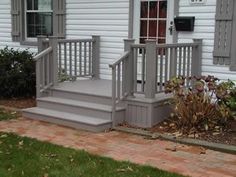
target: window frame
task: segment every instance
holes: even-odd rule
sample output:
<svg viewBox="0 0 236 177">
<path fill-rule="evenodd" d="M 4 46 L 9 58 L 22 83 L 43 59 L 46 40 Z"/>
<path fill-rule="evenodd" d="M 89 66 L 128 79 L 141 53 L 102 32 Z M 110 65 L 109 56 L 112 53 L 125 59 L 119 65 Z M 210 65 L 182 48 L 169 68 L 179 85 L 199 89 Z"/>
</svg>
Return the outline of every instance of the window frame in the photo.
<svg viewBox="0 0 236 177">
<path fill-rule="evenodd" d="M 30 43 L 36 43 L 37 41 L 37 37 L 33 38 L 29 37 L 26 36 L 28 36 L 27 33 L 28 35 L 27 24 L 28 26 L 27 21 L 27 13 L 51 13 L 52 15 L 52 33 L 53 31 L 53 3 L 52 5 L 52 9 L 50 10 L 27 10 L 27 0 L 23 0 L 24 2 L 23 15 L 24 21 L 23 19 L 24 23 L 22 24 L 23 36 L 23 41 L 27 43 L 29 42 Z M 53 0 L 52 0 L 52 4 L 53 2 Z"/>
<path fill-rule="evenodd" d="M 25 0 L 10 0 L 11 8 L 10 15 L 11 13 L 11 32 L 12 42 L 16 42 L 20 44 L 20 45 L 37 46 L 37 41 L 27 41 L 25 37 L 25 23 L 26 25 L 25 16 Z M 53 27 L 57 26 L 57 28 L 53 28 L 52 34 L 53 36 L 57 36 L 59 38 L 65 38 L 66 36 L 66 0 L 52 0 L 52 8 L 53 12 L 52 19 Z"/>
</svg>

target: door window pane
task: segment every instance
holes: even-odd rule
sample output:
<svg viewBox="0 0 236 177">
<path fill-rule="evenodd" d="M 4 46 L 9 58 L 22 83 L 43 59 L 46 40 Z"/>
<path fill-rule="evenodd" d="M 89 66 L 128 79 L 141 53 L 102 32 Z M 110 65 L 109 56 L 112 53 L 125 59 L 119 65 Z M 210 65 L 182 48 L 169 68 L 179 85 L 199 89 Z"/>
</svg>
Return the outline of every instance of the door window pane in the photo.
<svg viewBox="0 0 236 177">
<path fill-rule="evenodd" d="M 158 37 L 166 37 L 166 21 L 164 20 L 160 20 L 158 26 Z"/>
<path fill-rule="evenodd" d="M 157 21 L 155 20 L 150 20 L 149 23 L 149 37 L 156 37 L 157 36 L 156 32 L 157 34 Z"/>
<path fill-rule="evenodd" d="M 149 5 L 149 18 L 157 18 L 157 10 L 158 6 L 157 8 L 158 4 L 157 1 L 151 1 Z"/>
<path fill-rule="evenodd" d="M 167 16 L 167 1 L 160 1 L 159 4 L 159 18 L 166 18 Z"/>
<path fill-rule="evenodd" d="M 141 18 L 147 18 L 148 16 L 148 2 L 144 1 L 146 2 L 141 2 Z"/>
<path fill-rule="evenodd" d="M 143 37 L 145 36 L 146 38 L 147 34 L 147 21 L 145 20 L 141 20 L 140 24 L 141 22 L 140 36 Z"/>
</svg>

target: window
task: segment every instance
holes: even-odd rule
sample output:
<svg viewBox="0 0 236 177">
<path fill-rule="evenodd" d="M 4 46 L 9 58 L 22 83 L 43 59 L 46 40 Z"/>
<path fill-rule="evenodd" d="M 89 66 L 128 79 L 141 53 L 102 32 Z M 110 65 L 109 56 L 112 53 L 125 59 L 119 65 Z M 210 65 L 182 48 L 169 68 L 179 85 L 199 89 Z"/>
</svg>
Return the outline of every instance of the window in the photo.
<svg viewBox="0 0 236 177">
<path fill-rule="evenodd" d="M 140 16 L 140 43 L 145 43 L 146 38 L 147 39 L 153 39 L 158 41 L 156 42 L 160 44 L 162 43 L 166 43 L 166 33 L 167 13 L 167 0 L 157 0 L 155 1 L 141 1 Z"/>
<path fill-rule="evenodd" d="M 50 35 L 56 36 L 61 38 L 65 37 L 65 24 L 66 17 L 65 19 L 66 5 L 66 0 L 11 0 L 11 5 L 12 27 L 12 40 L 16 42 L 20 42 L 23 44 L 30 44 L 26 42 L 36 41 L 37 36 L 41 35 L 52 36 Z"/>
<path fill-rule="evenodd" d="M 52 22 L 53 18 L 52 1 L 53 0 L 25 0 L 25 10 L 26 8 L 25 15 L 25 22 L 26 20 L 25 27 L 25 35 L 26 39 L 31 38 L 35 38 L 39 35 L 43 35 L 50 36 L 53 34 L 53 26 Z"/>
</svg>

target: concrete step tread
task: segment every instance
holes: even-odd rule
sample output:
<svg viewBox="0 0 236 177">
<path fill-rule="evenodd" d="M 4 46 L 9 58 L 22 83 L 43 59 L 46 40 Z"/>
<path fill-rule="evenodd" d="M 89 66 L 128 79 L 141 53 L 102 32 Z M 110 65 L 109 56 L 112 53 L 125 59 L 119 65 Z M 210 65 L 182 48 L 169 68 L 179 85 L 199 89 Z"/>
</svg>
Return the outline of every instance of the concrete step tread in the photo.
<svg viewBox="0 0 236 177">
<path fill-rule="evenodd" d="M 39 98 L 36 100 L 41 101 L 48 102 L 58 104 L 60 104 L 72 106 L 85 108 L 89 108 L 91 109 L 104 111 L 108 112 L 112 112 L 112 106 L 103 104 L 91 103 L 92 102 L 80 101 L 76 100 L 68 99 L 53 97 L 46 97 L 42 98 Z M 116 111 L 120 111 L 125 110 L 125 107 L 118 107 L 120 106 L 116 107 Z"/>
<path fill-rule="evenodd" d="M 24 113 L 28 113 L 41 115 L 47 117 L 51 117 L 64 120 L 73 122 L 86 124 L 96 126 L 107 124 L 111 123 L 113 121 L 109 120 L 106 120 L 92 117 L 80 115 L 64 112 L 58 111 L 42 108 L 37 107 L 33 107 L 33 108 L 24 109 L 23 112 L 23 116 L 24 114 Z"/>
</svg>

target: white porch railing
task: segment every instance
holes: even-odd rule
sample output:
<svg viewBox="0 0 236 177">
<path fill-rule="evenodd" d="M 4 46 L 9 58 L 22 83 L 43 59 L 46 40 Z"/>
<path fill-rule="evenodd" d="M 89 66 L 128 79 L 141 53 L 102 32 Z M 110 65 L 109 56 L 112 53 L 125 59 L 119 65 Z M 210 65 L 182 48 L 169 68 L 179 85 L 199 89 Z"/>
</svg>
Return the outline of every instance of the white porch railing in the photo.
<svg viewBox="0 0 236 177">
<path fill-rule="evenodd" d="M 164 91 L 165 83 L 167 81 L 172 77 L 177 76 L 185 76 L 185 77 L 201 75 L 202 41 L 197 39 L 192 43 L 163 44 L 156 44 L 156 41 L 152 40 L 147 40 L 146 44 L 134 44 L 134 40 L 130 39 L 131 40 L 125 40 L 125 53 L 114 63 L 109 66 L 112 68 L 112 97 L 113 115 L 115 114 L 116 106 L 120 101 L 122 97 L 123 98 L 127 96 L 134 96 L 134 93 L 138 93 L 145 94 L 145 97 L 150 99 L 155 98 L 155 94 L 159 93 Z"/>
<path fill-rule="evenodd" d="M 49 41 L 43 36 L 38 37 L 38 38 L 38 50 L 39 54 L 34 57 L 36 64 L 36 81 L 37 97 L 41 97 L 46 90 L 53 86 L 58 85 L 58 77 L 63 74 L 67 75 L 71 79 L 76 80 L 77 77 L 86 77 L 99 78 L 99 50 L 100 36 L 94 36 L 90 39 L 59 39 L 56 37 L 49 37 Z"/>
</svg>

